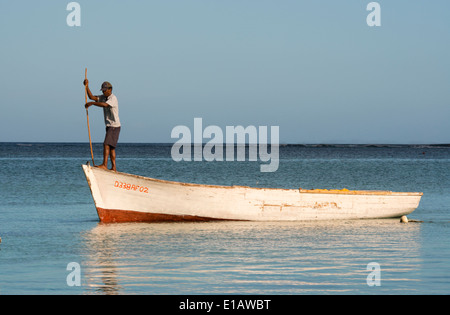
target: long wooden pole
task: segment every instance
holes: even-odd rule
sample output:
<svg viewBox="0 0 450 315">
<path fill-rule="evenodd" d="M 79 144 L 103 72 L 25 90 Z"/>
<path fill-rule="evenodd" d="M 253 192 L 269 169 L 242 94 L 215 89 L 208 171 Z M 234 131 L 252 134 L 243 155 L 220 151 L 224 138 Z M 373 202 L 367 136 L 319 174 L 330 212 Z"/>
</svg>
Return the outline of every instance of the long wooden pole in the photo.
<svg viewBox="0 0 450 315">
<path fill-rule="evenodd" d="M 91 138 L 90 129 L 89 121 L 88 108 L 86 108 L 87 122 L 89 138 L 90 147 L 91 155 L 93 166 L 95 166 L 93 151 Z M 85 85 L 85 105 L 87 102 L 87 85 Z M 87 80 L 87 68 L 85 68 L 85 80 Z"/>
</svg>

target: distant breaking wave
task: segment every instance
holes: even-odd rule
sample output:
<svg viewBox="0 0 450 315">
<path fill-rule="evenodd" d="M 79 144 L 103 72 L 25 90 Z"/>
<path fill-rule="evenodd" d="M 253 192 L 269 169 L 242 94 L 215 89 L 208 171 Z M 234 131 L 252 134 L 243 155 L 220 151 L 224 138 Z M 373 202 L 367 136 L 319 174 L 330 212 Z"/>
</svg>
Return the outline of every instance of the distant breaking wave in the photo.
<svg viewBox="0 0 450 315">
<path fill-rule="evenodd" d="M 280 144 L 280 146 L 285 147 L 293 146 L 294 147 L 299 147 L 322 148 L 450 148 L 450 144 Z"/>
</svg>

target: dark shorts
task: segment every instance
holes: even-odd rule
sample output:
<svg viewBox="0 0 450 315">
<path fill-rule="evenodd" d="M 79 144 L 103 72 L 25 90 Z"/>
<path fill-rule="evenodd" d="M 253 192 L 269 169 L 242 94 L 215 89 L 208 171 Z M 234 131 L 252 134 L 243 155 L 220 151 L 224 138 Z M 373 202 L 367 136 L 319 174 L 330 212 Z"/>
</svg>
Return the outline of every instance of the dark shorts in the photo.
<svg viewBox="0 0 450 315">
<path fill-rule="evenodd" d="M 105 145 L 109 145 L 110 147 L 115 148 L 117 145 L 118 140 L 121 127 L 106 127 L 106 134 L 104 142 Z"/>
</svg>

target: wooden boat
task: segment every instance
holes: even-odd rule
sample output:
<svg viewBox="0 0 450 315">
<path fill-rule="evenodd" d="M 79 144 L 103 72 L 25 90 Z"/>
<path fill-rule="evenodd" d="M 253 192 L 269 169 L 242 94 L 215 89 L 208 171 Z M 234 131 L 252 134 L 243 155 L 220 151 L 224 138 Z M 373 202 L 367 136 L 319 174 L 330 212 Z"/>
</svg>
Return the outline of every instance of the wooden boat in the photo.
<svg viewBox="0 0 450 315">
<path fill-rule="evenodd" d="M 238 220 L 261 221 L 279 221 L 357 219 L 394 218 L 410 214 L 418 207 L 422 193 L 416 192 L 368 191 L 332 190 L 319 190 L 255 188 L 240 186 L 216 186 L 175 182 L 104 170 L 87 164 L 82 166 L 101 222 L 138 222 L 183 221 Z"/>
</svg>

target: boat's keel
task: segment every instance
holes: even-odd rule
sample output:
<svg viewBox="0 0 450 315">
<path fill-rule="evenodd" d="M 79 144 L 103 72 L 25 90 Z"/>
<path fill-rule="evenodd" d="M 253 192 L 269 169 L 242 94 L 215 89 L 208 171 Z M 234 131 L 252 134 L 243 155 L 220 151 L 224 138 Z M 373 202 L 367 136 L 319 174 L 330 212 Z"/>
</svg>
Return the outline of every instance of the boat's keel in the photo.
<svg viewBox="0 0 450 315">
<path fill-rule="evenodd" d="M 100 208 L 97 207 L 97 211 L 99 218 L 102 223 L 113 223 L 136 222 L 190 222 L 223 221 L 229 221 L 231 220 L 213 218 L 196 216 L 188 215 L 174 215 L 170 214 L 148 213 L 134 211 L 120 210 L 112 210 Z"/>
</svg>

